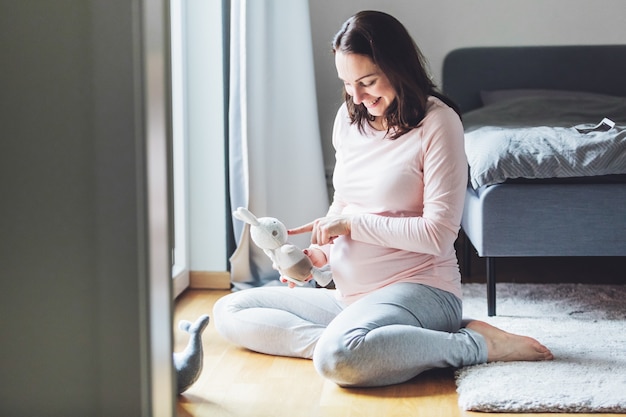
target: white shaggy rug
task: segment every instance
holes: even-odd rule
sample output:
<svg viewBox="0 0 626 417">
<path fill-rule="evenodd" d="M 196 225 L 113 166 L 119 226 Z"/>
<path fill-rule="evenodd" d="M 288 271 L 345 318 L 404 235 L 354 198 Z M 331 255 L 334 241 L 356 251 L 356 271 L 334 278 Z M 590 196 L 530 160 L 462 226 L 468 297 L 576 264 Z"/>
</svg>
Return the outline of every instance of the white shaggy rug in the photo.
<svg viewBox="0 0 626 417">
<path fill-rule="evenodd" d="M 556 358 L 552 361 L 540 362 L 497 362 L 462 368 L 455 374 L 460 407 L 465 410 L 492 412 L 509 412 L 613 413 L 626 413 L 626 285 L 540 284 L 499 283 L 497 287 L 497 317 L 487 317 L 485 284 L 464 284 L 464 316 L 482 320 L 510 332 L 532 336 L 551 349 Z"/>
</svg>

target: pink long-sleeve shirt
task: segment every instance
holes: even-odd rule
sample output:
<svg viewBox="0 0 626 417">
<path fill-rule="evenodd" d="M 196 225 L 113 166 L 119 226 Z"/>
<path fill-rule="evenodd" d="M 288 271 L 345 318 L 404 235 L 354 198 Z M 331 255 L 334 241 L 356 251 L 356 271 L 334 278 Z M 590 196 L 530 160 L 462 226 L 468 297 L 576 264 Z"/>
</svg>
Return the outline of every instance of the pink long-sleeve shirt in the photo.
<svg viewBox="0 0 626 417">
<path fill-rule="evenodd" d="M 327 215 L 344 214 L 352 215 L 352 227 L 350 236 L 342 236 L 323 248 L 330 263 L 339 298 L 346 303 L 351 303 L 362 296 L 392 283 L 403 282 L 419 283 L 444 290 L 461 297 L 461 280 L 454 245 L 459 230 L 467 181 L 467 163 L 464 148 L 464 135 L 461 120 L 453 110 L 437 98 L 429 97 L 426 116 L 418 127 L 393 141 L 385 137 L 386 133 L 366 127 L 365 136 L 356 125 L 351 125 L 345 104 L 338 110 L 333 129 L 333 143 L 336 153 L 336 163 L 333 180 L 335 195 Z"/>
</svg>

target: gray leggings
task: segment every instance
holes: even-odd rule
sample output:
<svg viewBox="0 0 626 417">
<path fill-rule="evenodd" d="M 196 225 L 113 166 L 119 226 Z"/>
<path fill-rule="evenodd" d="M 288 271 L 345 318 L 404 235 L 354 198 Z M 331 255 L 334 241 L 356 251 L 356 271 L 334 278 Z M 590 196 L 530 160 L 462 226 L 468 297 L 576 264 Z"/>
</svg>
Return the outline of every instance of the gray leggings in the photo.
<svg viewBox="0 0 626 417">
<path fill-rule="evenodd" d="M 248 289 L 230 294 L 218 300 L 213 311 L 214 323 L 219 333 L 234 343 L 258 352 L 275 355 L 312 358 L 317 372 L 341 386 L 382 386 L 404 382 L 431 368 L 457 367 L 487 362 L 487 347 L 484 338 L 476 332 L 461 327 L 461 301 L 450 293 L 419 284 L 397 283 L 375 291 L 347 307 L 336 300 L 332 290 L 308 288 L 268 287 Z"/>
</svg>

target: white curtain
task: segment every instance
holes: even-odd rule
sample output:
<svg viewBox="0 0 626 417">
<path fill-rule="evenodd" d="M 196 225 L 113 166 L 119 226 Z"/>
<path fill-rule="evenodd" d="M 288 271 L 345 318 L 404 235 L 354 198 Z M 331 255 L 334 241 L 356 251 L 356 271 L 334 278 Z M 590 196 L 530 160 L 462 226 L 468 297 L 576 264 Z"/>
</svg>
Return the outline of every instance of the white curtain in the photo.
<svg viewBox="0 0 626 417">
<path fill-rule="evenodd" d="M 328 200 L 318 120 L 308 0 L 231 0 L 229 133 L 230 200 L 233 209 L 243 205 L 258 217 L 276 217 L 289 228 L 303 224 L 325 214 L 328 207 Z M 237 248 L 230 259 L 232 283 L 238 289 L 275 283 L 279 273 L 272 269 L 270 260 L 250 240 L 248 227 L 233 218 L 234 232 Z M 308 246 L 310 235 L 292 237 L 291 242 L 302 247 Z"/>
</svg>

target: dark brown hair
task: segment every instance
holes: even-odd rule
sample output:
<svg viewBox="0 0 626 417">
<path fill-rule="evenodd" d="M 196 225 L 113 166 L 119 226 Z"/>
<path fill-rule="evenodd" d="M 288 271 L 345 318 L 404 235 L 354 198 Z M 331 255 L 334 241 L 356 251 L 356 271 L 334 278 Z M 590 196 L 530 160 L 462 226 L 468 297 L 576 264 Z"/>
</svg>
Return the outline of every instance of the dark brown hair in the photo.
<svg viewBox="0 0 626 417">
<path fill-rule="evenodd" d="M 406 29 L 397 19 L 390 15 L 379 11 L 361 11 L 348 19 L 332 41 L 333 53 L 358 54 L 368 56 L 388 78 L 396 93 L 396 98 L 390 105 L 383 116 L 391 139 L 396 139 L 419 125 L 425 116 L 428 96 L 434 96 L 439 98 L 456 111 L 460 115 L 460 111 L 454 102 L 436 90 L 435 86 L 429 76 L 425 59 L 415 42 Z M 352 124 L 356 123 L 361 131 L 371 118 L 363 104 L 355 105 L 351 97 L 344 88 L 344 99 L 349 112 Z"/>
</svg>

